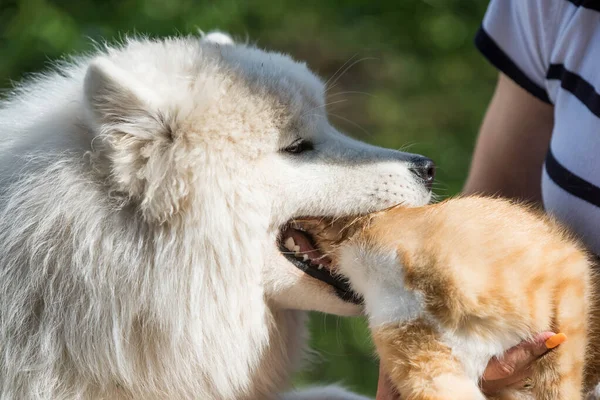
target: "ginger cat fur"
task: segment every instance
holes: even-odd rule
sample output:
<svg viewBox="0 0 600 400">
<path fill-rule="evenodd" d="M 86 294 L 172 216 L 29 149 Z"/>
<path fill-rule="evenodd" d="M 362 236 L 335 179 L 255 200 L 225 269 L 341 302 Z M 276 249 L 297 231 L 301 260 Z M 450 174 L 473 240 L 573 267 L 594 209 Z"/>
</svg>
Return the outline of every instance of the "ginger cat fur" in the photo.
<svg viewBox="0 0 600 400">
<path fill-rule="evenodd" d="M 594 276 L 590 259 L 575 239 L 553 220 L 532 208 L 499 199 L 476 197 L 465 197 L 417 208 L 396 207 L 351 221 L 322 222 L 320 227 L 307 226 L 321 248 L 329 252 L 341 274 L 348 278 L 354 290 L 363 296 L 374 342 L 382 363 L 403 400 L 472 400 L 487 399 L 477 385 L 490 358 L 501 355 L 510 348 L 542 331 L 566 333 L 566 342 L 542 356 L 533 366 L 533 389 L 507 389 L 494 399 L 577 400 L 593 389 L 600 379 L 598 367 L 598 330 Z"/>
</svg>

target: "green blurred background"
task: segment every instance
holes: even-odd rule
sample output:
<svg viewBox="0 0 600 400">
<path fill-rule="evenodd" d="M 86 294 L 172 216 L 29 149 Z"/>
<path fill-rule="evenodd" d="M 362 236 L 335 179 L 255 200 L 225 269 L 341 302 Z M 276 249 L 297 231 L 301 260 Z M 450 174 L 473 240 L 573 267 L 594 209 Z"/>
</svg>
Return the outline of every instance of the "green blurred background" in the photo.
<svg viewBox="0 0 600 400">
<path fill-rule="evenodd" d="M 180 0 L 0 0 L 0 88 L 8 88 L 28 74 L 48 67 L 49 62 L 63 56 L 90 50 L 94 41 L 114 41 L 126 34 L 135 33 L 156 36 L 194 33 L 201 30 L 221 29 L 242 40 L 249 40 L 259 46 L 288 53 L 304 61 L 326 80 L 339 72 L 335 86 L 329 92 L 331 121 L 348 134 L 378 145 L 424 154 L 434 159 L 438 165 L 437 193 L 443 197 L 457 193 L 464 182 L 477 130 L 494 85 L 496 73 L 473 48 L 473 37 L 488 4 L 480 0 L 323 0 L 319 1 L 237 0 L 208 1 Z M 312 364 L 296 378 L 298 385 L 340 382 L 359 392 L 374 395 L 377 381 L 377 367 L 364 321 L 358 318 L 348 319 L 316 314 L 311 319 L 312 345 L 318 352 Z"/>
</svg>

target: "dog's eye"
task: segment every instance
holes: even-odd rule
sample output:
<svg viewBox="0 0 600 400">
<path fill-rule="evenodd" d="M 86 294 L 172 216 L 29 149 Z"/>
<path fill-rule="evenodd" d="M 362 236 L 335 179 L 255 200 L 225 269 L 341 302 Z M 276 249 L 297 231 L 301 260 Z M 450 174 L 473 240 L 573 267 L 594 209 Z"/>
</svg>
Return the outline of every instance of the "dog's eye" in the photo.
<svg viewBox="0 0 600 400">
<path fill-rule="evenodd" d="M 304 140 L 300 139 L 295 142 L 289 146 L 283 149 L 284 152 L 292 154 L 299 154 L 306 151 L 313 150 L 314 148 L 313 144 L 311 142 Z"/>
</svg>

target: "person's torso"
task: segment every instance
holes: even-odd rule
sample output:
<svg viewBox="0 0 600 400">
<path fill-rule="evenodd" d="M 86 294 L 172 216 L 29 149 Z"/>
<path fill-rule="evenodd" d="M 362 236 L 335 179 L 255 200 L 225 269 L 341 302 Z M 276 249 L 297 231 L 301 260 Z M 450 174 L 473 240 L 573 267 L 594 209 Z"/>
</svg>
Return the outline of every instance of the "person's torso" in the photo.
<svg viewBox="0 0 600 400">
<path fill-rule="evenodd" d="M 543 200 L 546 210 L 571 227 L 573 231 L 580 235 L 593 252 L 600 254 L 600 44 L 600 6 L 596 9 L 573 4 L 568 10 L 569 14 L 563 21 L 552 49 L 545 84 L 548 96 L 554 105 L 555 123 L 549 150 L 542 177 L 542 188 Z"/>
</svg>

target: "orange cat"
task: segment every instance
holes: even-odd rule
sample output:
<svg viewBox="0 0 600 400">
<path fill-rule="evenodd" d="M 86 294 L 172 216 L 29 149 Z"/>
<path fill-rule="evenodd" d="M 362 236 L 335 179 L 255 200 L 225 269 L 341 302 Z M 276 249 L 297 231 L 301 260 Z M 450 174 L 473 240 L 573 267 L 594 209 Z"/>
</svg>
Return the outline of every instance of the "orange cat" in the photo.
<svg viewBox="0 0 600 400">
<path fill-rule="evenodd" d="M 396 207 L 348 223 L 340 232 L 338 224 L 305 225 L 321 248 L 329 253 L 340 273 L 347 277 L 355 291 L 362 295 L 379 356 L 403 400 L 464 400 L 487 399 L 479 390 L 478 383 L 490 358 L 501 355 L 508 349 L 542 331 L 566 333 L 566 342 L 546 354 L 534 365 L 533 386 L 530 392 L 507 390 L 500 395 L 500 399 L 577 400 L 593 388 L 600 379 L 595 363 L 598 349 L 591 333 L 597 332 L 592 316 L 594 284 L 591 263 L 578 243 L 552 220 L 528 208 L 498 199 L 466 197 L 418 208 Z"/>
</svg>

